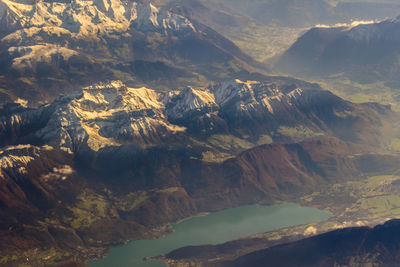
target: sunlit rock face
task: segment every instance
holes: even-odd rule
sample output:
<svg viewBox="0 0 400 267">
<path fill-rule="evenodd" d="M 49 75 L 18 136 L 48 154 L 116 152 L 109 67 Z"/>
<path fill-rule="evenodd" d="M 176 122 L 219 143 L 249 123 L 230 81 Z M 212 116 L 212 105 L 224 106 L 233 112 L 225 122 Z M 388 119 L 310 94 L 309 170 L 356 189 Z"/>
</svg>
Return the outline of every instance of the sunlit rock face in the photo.
<svg viewBox="0 0 400 267">
<path fill-rule="evenodd" d="M 54 102 L 36 109 L 27 109 L 15 104 L 14 110 L 3 109 L 0 124 L 3 144 L 12 144 L 20 141 L 46 143 L 70 152 L 88 149 L 96 151 L 109 146 L 116 147 L 126 144 L 133 144 L 144 147 L 172 143 L 187 143 L 190 138 L 207 138 L 214 134 L 227 134 L 256 140 L 264 135 L 279 138 L 276 134 L 284 127 L 295 130 L 299 127 L 308 131 L 313 135 L 338 135 L 342 138 L 358 142 L 378 136 L 378 130 L 370 130 L 368 137 L 360 131 L 368 127 L 370 119 L 379 120 L 379 112 L 386 112 L 382 110 L 375 111 L 373 107 L 363 107 L 348 103 L 328 92 L 309 84 L 295 85 L 279 80 L 268 82 L 234 80 L 199 89 L 189 87 L 181 91 L 164 92 L 146 88 L 130 88 L 120 81 L 101 83 L 86 87 L 77 93 L 61 97 Z M 357 125 L 356 130 L 342 130 L 341 122 L 353 120 Z"/>
<path fill-rule="evenodd" d="M 32 35 L 37 34 L 41 30 L 43 35 L 47 31 L 49 36 L 59 36 L 65 34 L 78 38 L 83 38 L 89 36 L 96 38 L 105 33 L 109 34 L 129 31 L 130 27 L 145 31 L 152 30 L 176 30 L 189 29 L 194 31 L 196 29 L 191 22 L 183 17 L 163 10 L 161 11 L 151 3 L 146 4 L 142 4 L 132 1 L 107 0 L 83 1 L 79 0 L 67 1 L 8 1 L 2 1 L 0 12 L 2 34 L 14 32 L 13 35 L 8 36 L 8 40 L 26 35 Z"/>
</svg>

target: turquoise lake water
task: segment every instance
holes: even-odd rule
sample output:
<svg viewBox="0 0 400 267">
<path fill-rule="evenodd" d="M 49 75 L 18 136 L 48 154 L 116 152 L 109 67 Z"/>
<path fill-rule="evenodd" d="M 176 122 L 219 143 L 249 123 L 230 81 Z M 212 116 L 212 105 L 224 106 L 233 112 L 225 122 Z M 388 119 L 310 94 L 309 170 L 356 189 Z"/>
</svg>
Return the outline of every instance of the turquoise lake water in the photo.
<svg viewBox="0 0 400 267">
<path fill-rule="evenodd" d="M 149 257 L 167 253 L 177 248 L 192 245 L 217 244 L 258 233 L 262 233 L 286 227 L 321 221 L 328 219 L 332 215 L 325 211 L 313 208 L 303 207 L 290 203 L 280 205 L 268 206 L 253 205 L 240 207 L 213 213 L 200 217 L 195 217 L 173 225 L 175 232 L 158 239 L 150 240 L 139 240 L 130 242 L 123 246 L 112 248 L 109 252 L 106 258 L 87 262 L 92 267 L 165 267 L 165 263 L 155 260 L 143 261 L 143 257 Z"/>
</svg>

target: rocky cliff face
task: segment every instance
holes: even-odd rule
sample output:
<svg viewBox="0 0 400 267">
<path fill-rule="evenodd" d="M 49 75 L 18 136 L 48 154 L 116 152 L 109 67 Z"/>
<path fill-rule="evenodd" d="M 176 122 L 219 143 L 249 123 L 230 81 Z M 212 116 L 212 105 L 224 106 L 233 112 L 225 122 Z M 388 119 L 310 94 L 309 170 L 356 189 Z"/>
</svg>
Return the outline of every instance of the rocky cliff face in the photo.
<svg viewBox="0 0 400 267">
<path fill-rule="evenodd" d="M 20 1 L 3 1 L 1 5 L 2 31 L 4 36 L 12 32 L 14 34 L 7 37 L 8 42 L 19 36 L 21 37 L 27 34 L 35 34 L 35 30 L 55 30 L 52 34 L 58 35 L 63 33 L 72 37 L 83 38 L 91 36 L 93 38 L 100 38 L 99 34 L 110 34 L 128 30 L 132 26 L 141 31 L 157 31 L 170 30 L 177 31 L 181 30 L 196 31 L 194 25 L 187 19 L 179 15 L 174 14 L 164 10 L 160 10 L 151 3 L 145 4 L 139 3 L 135 1 L 126 2 L 116 1 L 48 1 Z"/>
</svg>

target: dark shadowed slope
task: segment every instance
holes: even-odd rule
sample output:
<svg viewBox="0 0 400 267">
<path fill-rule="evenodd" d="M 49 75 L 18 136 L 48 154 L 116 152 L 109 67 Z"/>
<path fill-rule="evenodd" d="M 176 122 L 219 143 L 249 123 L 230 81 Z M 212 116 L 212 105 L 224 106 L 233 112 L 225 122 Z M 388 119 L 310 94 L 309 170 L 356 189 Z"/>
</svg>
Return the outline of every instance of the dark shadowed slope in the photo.
<svg viewBox="0 0 400 267">
<path fill-rule="evenodd" d="M 400 220 L 393 220 L 372 228 L 365 227 L 357 228 L 351 228 L 338 230 L 303 240 L 296 242 L 274 247 L 246 255 L 232 262 L 226 262 L 217 266 L 280 266 L 284 267 L 295 266 L 365 266 L 398 266 L 400 254 Z"/>
</svg>

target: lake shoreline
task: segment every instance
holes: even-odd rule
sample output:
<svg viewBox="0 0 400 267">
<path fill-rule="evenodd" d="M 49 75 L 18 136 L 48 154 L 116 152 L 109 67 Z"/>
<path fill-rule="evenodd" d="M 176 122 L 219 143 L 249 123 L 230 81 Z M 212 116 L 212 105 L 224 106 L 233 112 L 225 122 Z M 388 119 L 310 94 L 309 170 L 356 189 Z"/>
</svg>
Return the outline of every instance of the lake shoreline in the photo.
<svg viewBox="0 0 400 267">
<path fill-rule="evenodd" d="M 148 231 L 143 235 L 146 237 L 140 239 L 130 238 L 118 244 L 93 248 L 89 248 L 87 255 L 85 258 L 84 262 L 86 265 L 88 261 L 92 261 L 104 259 L 112 248 L 115 248 L 123 246 L 131 242 L 142 240 L 152 240 L 161 238 L 165 236 L 174 232 L 173 225 L 178 224 L 191 219 L 206 216 L 211 213 L 218 212 L 235 208 L 241 207 L 243 206 L 234 207 L 210 212 L 200 212 L 198 213 L 173 222 L 168 223 L 156 228 L 152 229 Z M 273 204 L 259 204 L 257 203 L 252 205 L 269 206 L 279 205 L 287 202 L 281 202 L 279 201 Z"/>
<path fill-rule="evenodd" d="M 151 231 L 151 239 L 127 241 L 124 245 L 116 247 L 112 246 L 91 258 L 85 262 L 90 266 L 107 266 L 104 262 L 109 262 L 117 253 L 119 262 L 125 255 L 120 251 L 128 250 L 128 247 L 133 247 L 139 244 L 143 244 L 137 249 L 130 249 L 136 253 L 150 253 L 136 256 L 134 261 L 146 259 L 150 260 L 147 266 L 162 266 L 154 264 L 153 260 L 161 260 L 158 256 L 188 245 L 211 244 L 218 244 L 241 238 L 245 238 L 253 235 L 291 226 L 307 223 L 329 219 L 331 214 L 325 211 L 307 207 L 302 207 L 296 203 L 285 203 L 287 202 L 273 205 L 250 205 L 209 213 L 200 213 L 167 225 L 167 229 L 176 229 L 176 231 L 165 231 L 165 227 L 154 236 L 154 231 Z M 204 234 L 196 231 L 202 231 L 205 225 L 207 230 L 211 226 L 211 231 L 219 234 L 215 236 L 204 236 Z M 282 224 L 277 221 L 271 223 L 275 216 L 282 217 Z M 149 252 L 140 252 L 146 245 L 150 247 Z M 183 241 L 178 238 L 183 236 L 189 241 Z M 258 227 L 248 227 L 247 224 L 254 224 Z M 304 216 L 303 221 L 297 221 L 300 216 Z M 295 216 L 291 217 L 290 212 L 294 212 Z M 165 245 L 166 240 L 173 240 Z M 185 235 L 191 236 L 187 233 L 194 235 L 189 238 Z M 266 226 L 267 222 L 272 225 Z M 285 213 L 289 211 L 289 215 Z M 97 259 L 102 256 L 100 260 Z"/>
</svg>

